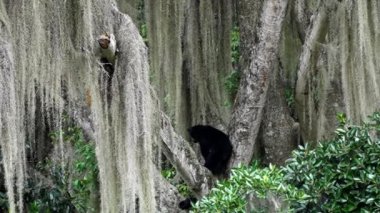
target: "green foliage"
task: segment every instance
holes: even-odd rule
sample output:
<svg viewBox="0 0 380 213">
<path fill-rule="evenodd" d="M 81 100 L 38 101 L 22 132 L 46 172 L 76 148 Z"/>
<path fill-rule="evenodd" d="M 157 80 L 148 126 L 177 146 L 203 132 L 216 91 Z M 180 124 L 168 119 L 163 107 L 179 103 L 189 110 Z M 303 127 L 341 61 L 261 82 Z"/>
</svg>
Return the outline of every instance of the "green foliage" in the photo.
<svg viewBox="0 0 380 213">
<path fill-rule="evenodd" d="M 140 29 L 140 34 L 143 39 L 144 43 L 147 44 L 148 44 L 147 31 L 147 26 L 144 22 L 144 24 L 141 24 Z"/>
<path fill-rule="evenodd" d="M 138 18 L 139 28 L 140 34 L 143 39 L 144 43 L 148 46 L 147 30 L 147 26 L 145 16 L 145 7 L 144 0 L 139 0 L 138 5 L 138 15 L 137 20 Z"/>
<path fill-rule="evenodd" d="M 336 136 L 333 140 L 321 143 L 312 151 L 309 146 L 301 147 L 293 153 L 293 157 L 287 161 L 286 165 L 280 169 L 273 166 L 266 168 L 260 168 L 256 162 L 250 167 L 241 166 L 233 169 L 229 180 L 225 180 L 217 183 L 216 187 L 212 189 L 209 195 L 195 204 L 193 212 L 246 212 L 247 195 L 253 194 L 258 198 L 265 198 L 269 192 L 281 197 L 289 204 L 286 212 L 380 212 L 380 142 L 378 137 L 380 133 L 380 113 L 375 113 L 369 117 L 370 121 L 360 126 L 344 126 L 347 121 L 345 114 L 338 114 L 339 127 L 336 131 Z"/>
<path fill-rule="evenodd" d="M 240 33 L 239 28 L 238 26 L 234 26 L 232 29 L 231 36 L 231 59 L 233 66 L 237 64 L 238 64 L 239 59 L 240 55 Z"/>
<path fill-rule="evenodd" d="M 36 169 L 47 175 L 53 184 L 42 184 L 31 178 L 27 182 L 25 189 L 25 200 L 29 212 L 94 212 L 90 204 L 92 194 L 97 190 L 98 180 L 98 170 L 95 152 L 95 148 L 93 144 L 86 141 L 80 128 L 74 126 L 70 126 L 59 131 L 55 131 L 50 134 L 53 143 L 57 143 L 61 138 L 66 143 L 70 143 L 73 147 L 74 152 L 73 159 L 73 164 L 68 165 L 61 162 L 56 162 L 48 158 L 43 162 L 39 162 Z"/>
<path fill-rule="evenodd" d="M 57 167 L 50 168 L 51 174 L 50 174 L 53 181 L 54 185 L 50 186 L 36 182 L 30 178 L 27 182 L 25 188 L 25 192 L 24 199 L 27 204 L 28 212 L 36 213 L 41 212 L 48 212 L 46 213 L 55 212 L 74 212 L 75 208 L 72 204 L 70 195 L 67 193 L 68 189 L 66 184 L 66 180 L 62 174 L 63 170 Z"/>
<path fill-rule="evenodd" d="M 86 141 L 81 128 L 73 126 L 75 127 L 69 127 L 61 133 L 62 132 L 57 132 L 51 136 L 54 142 L 58 140 L 57 135 L 62 134 L 63 138 L 66 143 L 71 143 L 74 148 L 74 162 L 70 172 L 73 174 L 71 185 L 72 191 L 71 195 L 73 204 L 78 212 L 84 212 L 93 211 L 89 206 L 89 202 L 91 198 L 91 194 L 97 186 L 98 169 L 94 145 Z"/>
<path fill-rule="evenodd" d="M 292 109 L 294 108 L 295 99 L 294 97 L 294 93 L 292 88 L 286 88 L 285 91 L 285 96 L 286 102 L 289 108 Z"/>
<path fill-rule="evenodd" d="M 91 198 L 91 194 L 97 186 L 98 169 L 97 164 L 95 149 L 94 145 L 85 141 L 82 132 L 77 128 L 72 130 L 80 134 L 78 140 L 73 141 L 75 153 L 77 157 L 74 163 L 74 170 L 77 175 L 73 180 L 72 184 L 73 190 L 73 203 L 76 208 L 77 209 L 84 212 L 90 211 L 88 203 Z"/>
<path fill-rule="evenodd" d="M 380 140 L 375 136 L 379 135 L 380 125 L 380 113 L 374 113 L 370 118 L 370 122 L 359 126 L 340 127 L 335 131 L 336 135 L 335 139 L 327 142 L 321 143 L 314 150 L 310 150 L 309 146 L 303 147 L 293 153 L 293 158 L 288 161 L 284 171 L 286 174 L 285 179 L 285 183 L 294 185 L 305 192 L 308 196 L 304 203 L 294 203 L 295 207 L 301 212 L 318 212 L 322 211 L 327 212 L 380 212 L 380 163 L 379 159 L 380 153 Z M 346 122 L 346 117 L 342 114 L 337 116 L 341 125 Z"/>
<path fill-rule="evenodd" d="M 139 0 L 137 8 L 138 12 L 138 16 L 137 18 L 140 23 L 142 23 L 140 22 L 144 23 L 146 22 L 145 15 L 145 5 L 144 0 Z"/>
<path fill-rule="evenodd" d="M 6 212 L 6 211 L 8 208 L 8 201 L 7 196 L 5 192 L 0 192 L 0 212 Z"/>
<path fill-rule="evenodd" d="M 339 125 L 340 127 L 344 127 L 346 125 L 347 121 L 346 114 L 344 113 L 337 113 L 337 116 L 336 117 L 339 123 Z"/>
<path fill-rule="evenodd" d="M 231 57 L 232 67 L 233 69 L 231 73 L 225 78 L 224 85 L 227 92 L 230 97 L 230 99 L 226 102 L 225 106 L 231 106 L 233 101 L 234 100 L 239 87 L 240 77 L 240 72 L 238 69 L 238 64 L 240 56 L 240 37 L 239 28 L 236 26 L 232 28 L 231 34 L 231 38 L 230 42 L 231 46 Z"/>
<path fill-rule="evenodd" d="M 176 188 L 177 188 L 179 193 L 183 196 L 185 197 L 189 197 L 192 193 L 189 186 L 185 183 L 183 181 L 181 182 L 177 184 L 176 183 Z"/>
<path fill-rule="evenodd" d="M 161 171 L 162 176 L 167 180 L 171 180 L 175 177 L 176 173 L 176 171 L 174 167 L 168 167 L 170 168 L 166 168 Z"/>
<path fill-rule="evenodd" d="M 240 166 L 237 168 L 232 169 L 230 178 L 228 180 L 224 180 L 217 183 L 215 188 L 212 189 L 209 195 L 195 204 L 193 212 L 245 212 L 247 201 L 247 196 L 252 194 L 259 198 L 265 198 L 268 192 L 272 192 L 275 194 L 283 195 L 290 200 L 301 200 L 304 196 L 303 192 L 295 189 L 296 188 L 283 183 L 283 174 L 281 170 L 271 165 L 266 168 L 260 168 L 258 163 L 254 162 L 252 166 Z"/>
<path fill-rule="evenodd" d="M 239 87 L 240 77 L 240 73 L 238 71 L 234 71 L 228 75 L 226 79 L 224 84 L 226 89 L 226 90 L 231 97 L 235 97 L 235 96 L 237 92 Z"/>
<path fill-rule="evenodd" d="M 185 197 L 189 197 L 191 195 L 191 191 L 189 186 L 183 181 L 175 182 L 174 179 L 175 176 L 177 172 L 176 172 L 175 168 L 171 165 L 166 165 L 161 171 L 161 175 L 172 184 L 175 186 L 180 194 Z"/>
</svg>

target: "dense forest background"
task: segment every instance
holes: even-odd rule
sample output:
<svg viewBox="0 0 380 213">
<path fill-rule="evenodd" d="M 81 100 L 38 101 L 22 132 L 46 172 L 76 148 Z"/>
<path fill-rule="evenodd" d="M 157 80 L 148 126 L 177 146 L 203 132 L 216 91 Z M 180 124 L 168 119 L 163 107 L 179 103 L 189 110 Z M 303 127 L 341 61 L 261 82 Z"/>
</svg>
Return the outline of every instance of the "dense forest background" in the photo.
<svg viewBox="0 0 380 213">
<path fill-rule="evenodd" d="M 229 166 L 248 165 L 254 158 L 264 165 L 283 165 L 296 147 L 307 143 L 315 147 L 318 141 L 334 137 L 334 130 L 342 123 L 358 123 L 378 109 L 380 98 L 380 50 L 380 5 L 378 1 L 330 0 L 241 0 L 235 1 L 215 0 L 79 0 L 52 1 L 44 0 L 0 0 L 0 137 L 1 153 L 0 186 L 0 209 L 11 212 L 36 212 L 47 207 L 53 212 L 177 212 L 179 201 L 190 195 L 200 198 L 209 193 L 217 178 L 204 168 L 198 146 L 190 142 L 187 128 L 197 124 L 211 125 L 229 134 L 234 150 Z M 106 32 L 115 35 L 117 51 L 113 62 L 104 64 L 98 41 L 99 36 Z"/>
</svg>

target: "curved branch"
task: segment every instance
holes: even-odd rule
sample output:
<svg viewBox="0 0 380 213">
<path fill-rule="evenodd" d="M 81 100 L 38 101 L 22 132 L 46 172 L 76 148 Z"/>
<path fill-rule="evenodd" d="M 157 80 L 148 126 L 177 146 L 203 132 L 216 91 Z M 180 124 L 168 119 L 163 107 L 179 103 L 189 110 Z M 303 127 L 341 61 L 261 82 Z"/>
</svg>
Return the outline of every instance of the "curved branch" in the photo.
<svg viewBox="0 0 380 213">
<path fill-rule="evenodd" d="M 192 148 L 187 141 L 177 134 L 175 132 L 168 117 L 162 112 L 160 112 L 161 125 L 160 130 L 160 135 L 163 141 L 162 146 L 162 150 L 164 154 L 175 167 L 176 169 L 181 175 L 184 180 L 193 190 L 199 197 L 207 193 L 212 185 L 212 177 L 210 172 L 204 167 L 200 163 L 195 152 L 194 152 Z"/>
<path fill-rule="evenodd" d="M 178 211 L 178 207 L 177 207 L 179 202 L 184 199 L 179 193 L 176 187 L 175 187 L 162 177 L 161 173 L 157 170 L 155 170 L 155 191 L 156 197 L 160 197 L 157 200 L 157 212 L 174 212 Z"/>
<path fill-rule="evenodd" d="M 308 71 L 309 69 L 312 52 L 315 48 L 315 46 L 319 37 L 321 28 L 324 21 L 326 17 L 326 13 L 322 10 L 315 16 L 317 17 L 312 17 L 312 21 L 309 29 L 308 34 L 306 37 L 307 39 L 304 44 L 302 50 L 303 48 L 303 52 L 301 53 L 300 60 L 300 66 L 297 75 L 298 77 L 296 85 L 296 97 L 298 100 L 302 99 L 300 95 L 304 93 L 305 92 L 306 82 Z"/>
</svg>

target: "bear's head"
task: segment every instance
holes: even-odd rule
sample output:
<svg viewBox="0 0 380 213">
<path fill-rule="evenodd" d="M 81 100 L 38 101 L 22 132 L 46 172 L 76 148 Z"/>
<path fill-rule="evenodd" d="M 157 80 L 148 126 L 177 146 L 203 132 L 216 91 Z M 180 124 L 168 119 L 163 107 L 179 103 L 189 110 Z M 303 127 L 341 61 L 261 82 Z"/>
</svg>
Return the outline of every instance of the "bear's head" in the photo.
<svg viewBox="0 0 380 213">
<path fill-rule="evenodd" d="M 201 125 L 198 125 L 194 126 L 188 129 L 189 135 L 194 139 L 194 143 L 200 142 L 202 138 L 202 136 L 204 132 L 205 126 Z"/>
</svg>

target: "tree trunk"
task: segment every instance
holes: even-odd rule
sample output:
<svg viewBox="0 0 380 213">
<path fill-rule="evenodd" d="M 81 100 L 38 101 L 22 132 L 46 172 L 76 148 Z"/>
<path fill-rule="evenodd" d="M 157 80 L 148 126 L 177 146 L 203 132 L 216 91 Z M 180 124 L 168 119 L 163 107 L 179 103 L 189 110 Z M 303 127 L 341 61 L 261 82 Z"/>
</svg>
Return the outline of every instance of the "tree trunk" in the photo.
<svg viewBox="0 0 380 213">
<path fill-rule="evenodd" d="M 257 42 L 252 48 L 252 61 L 248 69 L 243 69 L 242 77 L 232 118 L 229 127 L 230 138 L 233 144 L 235 152 L 234 159 L 231 160 L 231 166 L 236 166 L 240 163 L 246 164 L 250 162 L 253 153 L 256 140 L 261 122 L 266 99 L 271 71 L 275 62 L 278 51 L 280 35 L 282 24 L 285 14 L 287 4 L 287 0 L 269 0 L 264 2 L 261 17 L 259 24 L 259 29 L 257 33 Z"/>
<path fill-rule="evenodd" d="M 211 173 L 206 170 L 206 168 L 201 165 L 199 160 L 193 149 L 191 147 L 188 141 L 185 140 L 175 132 L 172 126 L 168 117 L 162 113 L 159 114 L 161 123 L 160 134 L 163 141 L 161 146 L 164 154 L 180 174 L 183 179 L 193 191 L 196 195 L 201 196 L 206 195 L 212 185 L 212 179 Z"/>
</svg>

